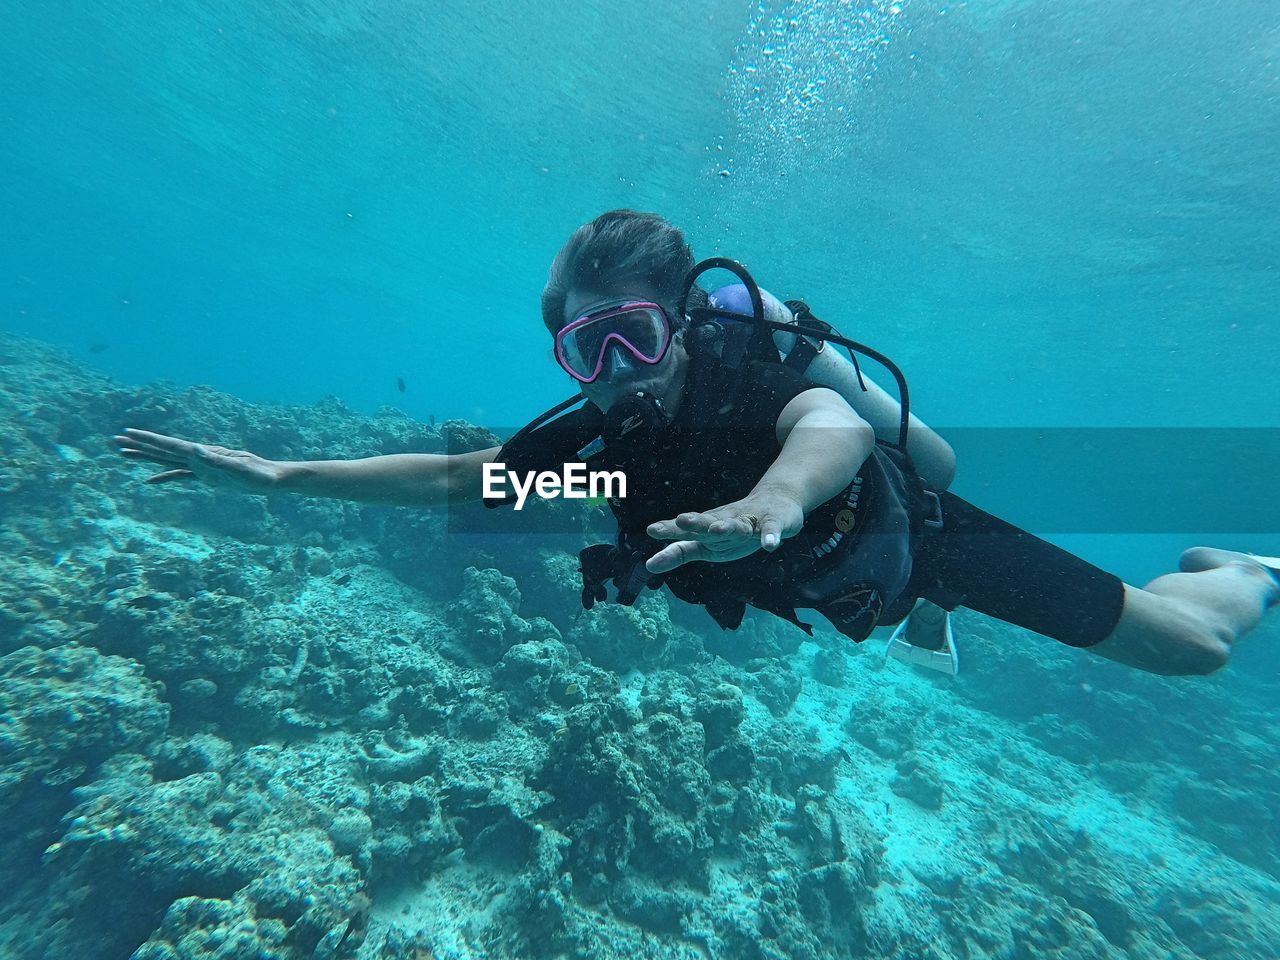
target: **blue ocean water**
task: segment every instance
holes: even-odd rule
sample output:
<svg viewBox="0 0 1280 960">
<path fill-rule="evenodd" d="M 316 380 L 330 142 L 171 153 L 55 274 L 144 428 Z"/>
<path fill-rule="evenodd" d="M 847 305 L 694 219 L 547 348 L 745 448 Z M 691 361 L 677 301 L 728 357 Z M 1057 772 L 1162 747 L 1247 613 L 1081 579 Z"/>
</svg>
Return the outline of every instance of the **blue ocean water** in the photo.
<svg viewBox="0 0 1280 960">
<path fill-rule="evenodd" d="M 1276 314 L 1280 292 L 1280 8 L 1270 2 L 973 2 L 591 2 L 557 7 L 486 0 L 452 5 L 386 0 L 284 0 L 268 4 L 176 0 L 81 6 L 0 0 L 6 30 L 0 40 L 0 330 L 42 339 L 124 383 L 207 384 L 252 402 L 312 403 L 332 394 L 365 414 L 392 404 L 420 421 L 458 417 L 509 430 L 573 391 L 548 354 L 537 301 L 551 258 L 572 229 L 604 210 L 624 206 L 660 212 L 686 231 L 698 256 L 734 256 L 776 294 L 804 297 L 823 318 L 896 359 L 910 379 L 915 412 L 937 428 L 1259 428 L 1280 428 Z M 1233 490 L 1210 490 L 1167 530 L 1106 530 L 1086 523 L 1041 531 L 1136 583 L 1170 569 L 1178 550 L 1208 536 L 1233 547 L 1280 554 L 1280 528 L 1214 528 L 1214 497 L 1233 502 Z M 1062 487 L 1086 499 L 1102 481 L 1027 461 L 1011 447 L 1007 471 L 1028 481 L 985 507 L 1017 520 Z M 1251 711 L 1273 711 L 1276 625 L 1269 620 L 1215 684 L 1248 697 Z M 977 500 L 989 481 L 961 462 L 956 490 Z M 1187 459 L 1213 458 L 1212 434 L 1188 433 Z"/>
<path fill-rule="evenodd" d="M 617 205 L 659 211 L 687 230 L 697 254 L 740 258 L 773 291 L 806 297 L 818 314 L 896 358 L 911 376 L 917 411 L 939 426 L 1275 425 L 1279 386 L 1259 359 L 1272 351 L 1277 283 L 1277 18 L 1270 4 L 1026 3 L 586 4 L 563 16 L 494 2 L 455 10 L 405 3 L 129 3 L 52 18 L 46 5 L 9 0 L 0 168 L 7 190 L 0 324 L 74 349 L 118 377 L 210 384 L 252 400 L 309 401 L 334 393 L 359 410 L 394 404 L 417 418 L 458 416 L 514 427 L 565 393 L 566 380 L 547 356 L 536 300 L 552 254 L 576 224 Z"/>
</svg>

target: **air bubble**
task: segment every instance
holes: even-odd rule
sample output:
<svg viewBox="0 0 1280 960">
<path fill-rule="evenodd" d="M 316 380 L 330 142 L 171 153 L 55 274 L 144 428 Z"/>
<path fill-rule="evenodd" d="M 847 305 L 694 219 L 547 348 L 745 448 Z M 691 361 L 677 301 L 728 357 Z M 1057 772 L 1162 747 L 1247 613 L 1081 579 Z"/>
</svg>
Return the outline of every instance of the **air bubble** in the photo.
<svg viewBox="0 0 1280 960">
<path fill-rule="evenodd" d="M 861 85 L 874 79 L 880 49 L 907 26 L 897 18 L 906 4 L 901 0 L 781 0 L 775 3 L 759 2 L 738 44 L 735 60 L 729 69 L 731 96 L 738 120 L 735 149 L 743 149 L 749 174 L 767 175 L 770 182 L 797 165 L 793 143 L 804 143 L 804 161 L 819 162 L 834 160 L 847 152 L 860 112 L 857 108 Z"/>
</svg>

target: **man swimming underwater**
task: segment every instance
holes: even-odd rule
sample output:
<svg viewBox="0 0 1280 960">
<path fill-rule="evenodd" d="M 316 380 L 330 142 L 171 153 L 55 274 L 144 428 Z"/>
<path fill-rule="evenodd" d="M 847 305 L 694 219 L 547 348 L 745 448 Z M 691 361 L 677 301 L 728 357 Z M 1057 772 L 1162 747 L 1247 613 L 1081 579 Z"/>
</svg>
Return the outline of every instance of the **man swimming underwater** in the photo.
<svg viewBox="0 0 1280 960">
<path fill-rule="evenodd" d="M 807 377 L 830 334 L 797 300 L 786 313 L 808 327 L 766 322 L 776 304 L 730 261 L 707 262 L 738 271 L 744 284 L 709 295 L 694 282 L 701 273 L 681 232 L 657 215 L 622 210 L 606 213 L 575 231 L 552 264 L 541 307 L 557 361 L 584 393 L 587 403 L 557 417 L 544 415 L 503 446 L 458 455 L 402 454 L 347 461 L 271 462 L 255 455 L 130 428 L 115 439 L 123 456 L 165 466 L 149 483 L 191 478 L 226 480 L 254 492 L 289 491 L 308 495 L 411 505 L 438 505 L 482 500 L 484 465 L 501 461 L 509 472 L 555 470 L 572 461 L 627 474 L 628 497 L 609 501 L 619 527 L 618 540 L 582 551 L 583 605 L 603 601 L 611 579 L 619 602 L 631 603 L 640 590 L 664 584 L 683 600 L 702 605 L 724 628 L 736 628 L 749 604 L 800 624 L 796 609 L 816 609 L 844 634 L 860 642 L 876 626 L 901 620 L 918 600 L 973 609 L 1145 671 L 1167 675 L 1206 674 L 1226 664 L 1232 645 L 1280 601 L 1280 560 L 1203 547 L 1186 550 L 1176 572 L 1137 588 L 945 491 L 955 466 L 949 445 L 857 371 L 858 390 L 838 392 Z M 785 352 L 776 349 L 775 332 L 790 337 Z M 925 622 L 921 649 L 935 647 Z M 750 301 L 751 316 L 733 305 Z"/>
</svg>

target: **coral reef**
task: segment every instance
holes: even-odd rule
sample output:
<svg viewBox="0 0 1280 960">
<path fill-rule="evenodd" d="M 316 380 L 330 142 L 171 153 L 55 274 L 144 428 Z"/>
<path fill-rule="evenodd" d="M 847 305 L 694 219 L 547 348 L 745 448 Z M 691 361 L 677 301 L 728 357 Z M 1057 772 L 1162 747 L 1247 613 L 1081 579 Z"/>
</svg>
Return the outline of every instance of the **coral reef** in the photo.
<svg viewBox="0 0 1280 960">
<path fill-rule="evenodd" d="M 126 423 L 292 459 L 477 448 L 494 438 L 461 420 L 425 427 L 390 409 L 366 418 L 329 399 L 308 409 L 254 407 L 207 389 L 115 385 L 35 342 L 0 336 L 0 799 L 0 954 L 20 960 L 57 956 L 151 960 L 420 960 L 458 957 L 581 958 L 1055 957 L 1226 958 L 1269 955 L 1280 938 L 1280 743 L 1265 659 L 1209 681 L 1175 682 L 1143 676 L 967 613 L 956 617 L 967 672 L 951 682 L 882 661 L 875 641 L 856 648 L 824 628 L 813 635 L 758 615 L 730 634 L 660 592 L 629 606 L 579 607 L 575 551 L 589 531 L 563 516 L 527 522 L 496 511 L 479 518 L 279 496 L 261 497 L 191 483 L 153 487 L 109 449 L 108 437 Z"/>
</svg>

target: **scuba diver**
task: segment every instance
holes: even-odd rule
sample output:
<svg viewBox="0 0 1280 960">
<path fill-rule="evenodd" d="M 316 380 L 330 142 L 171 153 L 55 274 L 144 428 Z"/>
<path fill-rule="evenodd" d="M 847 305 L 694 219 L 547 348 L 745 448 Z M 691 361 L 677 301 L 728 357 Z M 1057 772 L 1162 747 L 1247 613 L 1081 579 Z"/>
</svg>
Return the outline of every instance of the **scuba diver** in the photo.
<svg viewBox="0 0 1280 960">
<path fill-rule="evenodd" d="M 163 465 L 150 484 L 190 478 L 229 482 L 257 493 L 284 491 L 370 502 L 427 505 L 481 501 L 495 507 L 507 498 L 486 496 L 487 466 L 500 464 L 511 474 L 554 471 L 571 462 L 625 474 L 628 495 L 608 499 L 619 529 L 615 542 L 587 547 L 580 555 L 584 607 L 609 599 L 632 604 L 641 591 L 665 585 L 679 598 L 704 607 L 722 628 L 735 629 L 751 605 L 810 630 L 796 611 L 813 609 L 851 640 L 863 641 L 876 626 L 902 622 L 890 647 L 903 659 L 955 672 L 947 611 L 963 606 L 1142 670 L 1166 675 L 1207 674 L 1226 664 L 1232 645 L 1280 601 L 1280 560 L 1200 546 L 1183 552 L 1179 570 L 1138 588 L 950 493 L 955 458 L 945 442 L 910 413 L 906 381 L 887 358 L 830 330 L 800 300 L 779 304 L 733 261 L 718 259 L 696 264 L 681 231 L 657 215 L 617 209 L 577 229 L 555 258 L 541 300 L 556 360 L 582 392 L 539 417 L 501 446 L 457 455 L 400 454 L 345 461 L 282 462 L 131 428 L 115 438 L 124 457 Z M 898 383 L 898 401 L 860 372 L 858 354 L 882 364 Z M 712 269 L 728 270 L 739 282 L 709 293 L 696 282 Z M 837 360 L 834 344 L 848 348 L 850 360 Z"/>
</svg>

